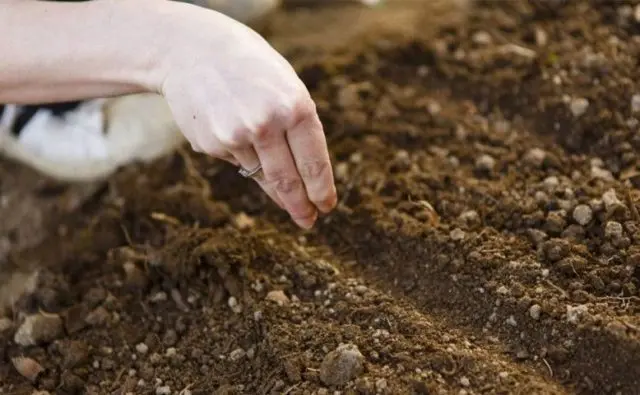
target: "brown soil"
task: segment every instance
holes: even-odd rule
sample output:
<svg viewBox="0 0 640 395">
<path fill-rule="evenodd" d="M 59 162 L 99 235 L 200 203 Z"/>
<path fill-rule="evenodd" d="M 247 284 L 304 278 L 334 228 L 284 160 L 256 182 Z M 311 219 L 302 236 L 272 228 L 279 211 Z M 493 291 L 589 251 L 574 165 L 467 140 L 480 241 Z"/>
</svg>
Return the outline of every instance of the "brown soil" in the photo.
<svg viewBox="0 0 640 395">
<path fill-rule="evenodd" d="M 317 31 L 309 33 L 309 9 L 290 8 L 274 18 L 270 38 L 293 61 L 316 98 L 332 151 L 341 201 L 338 209 L 304 234 L 231 167 L 185 151 L 150 165 L 125 168 L 103 185 L 63 187 L 10 164 L 2 163 L 0 247 L 4 287 L 21 285 L 32 268 L 39 268 L 39 278 L 12 306 L 0 336 L 0 394 L 30 394 L 35 388 L 53 393 L 122 394 L 181 394 L 640 394 L 640 216 L 638 208 L 640 176 L 638 112 L 632 112 L 632 96 L 640 93 L 640 16 L 640 1 L 479 1 L 466 22 L 446 26 L 461 10 L 437 12 L 416 1 L 365 11 L 351 7 L 314 11 L 331 45 L 320 46 Z M 27 314 L 49 323 L 31 336 L 43 339 L 36 346 L 19 346 L 13 337 Z M 17 372 L 12 362 L 19 356 L 32 358 L 45 368 L 31 383 Z M 377 32 L 354 29 L 355 21 L 381 27 Z M 342 343 L 356 345 L 362 357 L 352 349 L 333 352 Z"/>
</svg>

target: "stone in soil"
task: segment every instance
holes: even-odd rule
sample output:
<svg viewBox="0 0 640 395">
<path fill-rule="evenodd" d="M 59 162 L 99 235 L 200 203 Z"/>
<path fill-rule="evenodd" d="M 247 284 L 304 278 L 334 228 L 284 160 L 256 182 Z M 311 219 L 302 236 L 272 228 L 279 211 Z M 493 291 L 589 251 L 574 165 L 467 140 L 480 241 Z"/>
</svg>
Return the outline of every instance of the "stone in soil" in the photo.
<svg viewBox="0 0 640 395">
<path fill-rule="evenodd" d="M 14 341 L 21 346 L 28 346 L 37 345 L 50 342 L 62 336 L 64 332 L 63 325 L 63 321 L 61 317 L 55 314 L 34 314 L 36 315 L 27 316 L 14 335 Z"/>
<path fill-rule="evenodd" d="M 352 344 L 344 344 L 327 354 L 322 362 L 320 369 L 320 378 L 325 385 L 332 386 L 341 386 L 356 378 L 362 374 L 364 370 L 364 357 L 356 346 Z"/>
</svg>

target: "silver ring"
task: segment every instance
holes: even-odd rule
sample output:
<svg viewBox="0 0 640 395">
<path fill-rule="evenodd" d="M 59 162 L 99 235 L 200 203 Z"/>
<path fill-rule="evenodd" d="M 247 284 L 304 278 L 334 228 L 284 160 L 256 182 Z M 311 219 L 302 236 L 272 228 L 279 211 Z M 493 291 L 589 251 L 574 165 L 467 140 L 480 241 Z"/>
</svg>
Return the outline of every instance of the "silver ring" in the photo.
<svg viewBox="0 0 640 395">
<path fill-rule="evenodd" d="M 242 167 L 240 167 L 238 171 L 240 175 L 241 175 L 246 178 L 249 178 L 257 174 L 262 168 L 262 167 L 263 166 L 259 165 L 253 169 L 249 170 L 246 169 Z"/>
</svg>

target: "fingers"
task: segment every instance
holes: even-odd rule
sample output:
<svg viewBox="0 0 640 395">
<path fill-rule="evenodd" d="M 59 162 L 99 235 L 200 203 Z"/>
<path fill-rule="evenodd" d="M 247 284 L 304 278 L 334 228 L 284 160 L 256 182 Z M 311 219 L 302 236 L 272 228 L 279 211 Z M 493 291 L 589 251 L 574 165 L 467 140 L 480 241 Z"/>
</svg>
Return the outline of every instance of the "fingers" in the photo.
<svg viewBox="0 0 640 395">
<path fill-rule="evenodd" d="M 241 166 L 246 169 L 252 169 L 258 166 L 260 162 L 252 146 L 245 144 L 243 148 L 233 146 L 229 148 L 225 148 L 218 138 L 212 133 L 205 133 L 200 135 L 197 143 L 192 145 L 192 149 L 197 152 L 205 152 L 210 155 L 226 161 L 236 166 Z M 264 178 L 259 174 L 252 177 L 275 203 L 282 209 L 285 209 L 273 186 L 265 182 Z"/>
<path fill-rule="evenodd" d="M 317 218 L 317 208 L 309 201 L 304 183 L 300 176 L 283 130 L 276 128 L 260 131 L 254 145 L 257 154 L 262 165 L 263 172 L 266 182 L 274 188 L 284 207 L 290 214 L 293 220 L 301 227 L 305 229 L 310 229 Z"/>
<path fill-rule="evenodd" d="M 337 205 L 337 195 L 326 141 L 322 125 L 315 111 L 302 112 L 303 117 L 285 134 L 299 173 L 303 181 L 310 201 L 322 212 L 327 213 Z"/>
<path fill-rule="evenodd" d="M 253 147 L 246 148 L 235 150 L 231 153 L 240 165 L 245 169 L 250 170 L 255 168 L 260 165 L 260 161 Z M 262 171 L 252 177 L 275 203 L 282 209 L 284 209 L 283 204 L 275 189 L 275 186 L 266 182 Z"/>
</svg>

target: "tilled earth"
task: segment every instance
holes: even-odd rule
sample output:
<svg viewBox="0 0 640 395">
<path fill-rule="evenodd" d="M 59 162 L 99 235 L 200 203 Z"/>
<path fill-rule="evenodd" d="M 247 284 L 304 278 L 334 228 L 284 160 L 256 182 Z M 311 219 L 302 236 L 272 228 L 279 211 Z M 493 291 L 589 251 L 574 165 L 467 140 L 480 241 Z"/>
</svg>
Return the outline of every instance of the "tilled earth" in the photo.
<svg viewBox="0 0 640 395">
<path fill-rule="evenodd" d="M 13 164 L 2 163 L 2 214 L 3 296 L 12 303 L 0 325 L 0 393 L 177 394 L 640 394 L 640 157 L 640 1 L 526 1 L 478 2 L 465 23 L 444 24 L 452 15 L 427 12 L 424 3 L 388 4 L 389 9 L 358 11 L 350 6 L 326 12 L 294 8 L 275 17 L 271 39 L 295 63 L 317 102 L 332 151 L 340 197 L 340 207 L 310 232 L 301 232 L 251 184 L 237 176 L 233 168 L 186 150 L 152 164 L 124 169 L 104 184 L 68 187 L 40 179 Z M 319 49 L 291 31 L 297 22 L 303 31 L 311 12 L 326 18 L 327 40 L 341 36 L 340 23 L 381 25 L 382 31 L 351 37 L 348 46 Z M 407 17 L 417 24 L 412 34 Z"/>
</svg>

